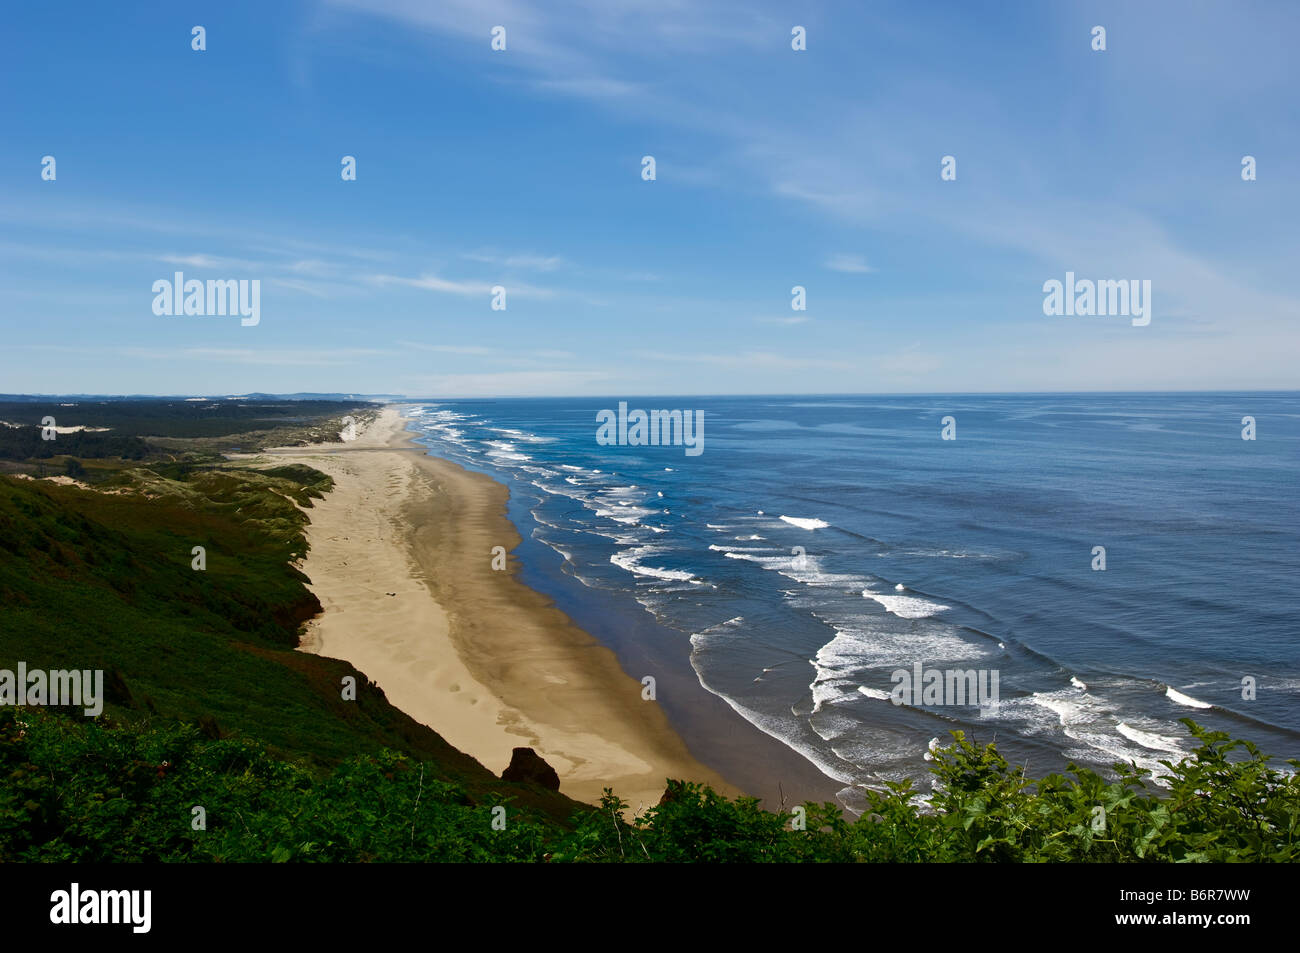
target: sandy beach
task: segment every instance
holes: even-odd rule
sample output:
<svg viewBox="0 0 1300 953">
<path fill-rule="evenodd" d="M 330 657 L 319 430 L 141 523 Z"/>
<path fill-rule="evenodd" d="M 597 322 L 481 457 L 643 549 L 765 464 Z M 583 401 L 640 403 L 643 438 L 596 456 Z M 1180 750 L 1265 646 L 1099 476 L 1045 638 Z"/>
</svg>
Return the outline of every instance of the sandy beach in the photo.
<svg viewBox="0 0 1300 953">
<path fill-rule="evenodd" d="M 492 568 L 493 547 L 512 550 L 521 539 L 505 514 L 506 486 L 430 455 L 411 443 L 396 408 L 388 407 L 356 439 L 346 443 L 269 451 L 277 464 L 290 460 L 315 467 L 335 479 L 335 488 L 308 511 L 310 551 L 302 567 L 324 609 L 309 625 L 301 649 L 349 661 L 382 687 L 391 702 L 499 775 L 516 746 L 531 746 L 559 773 L 562 793 L 594 804 L 608 786 L 638 811 L 657 803 L 668 777 L 705 782 L 731 795 L 742 793 L 693 758 L 656 703 L 642 699 L 642 683 L 623 671 L 614 653 L 571 622 L 548 598 L 517 581 L 512 558 L 503 572 Z"/>
</svg>

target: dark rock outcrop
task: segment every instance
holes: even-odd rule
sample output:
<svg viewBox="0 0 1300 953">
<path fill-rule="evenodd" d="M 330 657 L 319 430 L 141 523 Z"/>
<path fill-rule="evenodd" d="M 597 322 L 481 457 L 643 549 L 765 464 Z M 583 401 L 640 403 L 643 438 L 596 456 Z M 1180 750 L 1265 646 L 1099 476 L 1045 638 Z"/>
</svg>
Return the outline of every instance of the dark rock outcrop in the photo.
<svg viewBox="0 0 1300 953">
<path fill-rule="evenodd" d="M 121 672 L 115 668 L 111 668 L 105 674 L 104 692 L 106 701 L 124 708 L 134 708 L 136 703 Z"/>
<path fill-rule="evenodd" d="M 201 735 L 206 738 L 212 740 L 220 740 L 222 737 L 222 733 L 214 717 L 209 714 L 202 714 L 198 721 L 198 728 Z"/>
<path fill-rule="evenodd" d="M 560 787 L 560 781 L 556 771 L 529 747 L 514 747 L 510 764 L 501 775 L 502 780 L 516 782 L 529 782 L 551 790 L 558 791 Z"/>
</svg>

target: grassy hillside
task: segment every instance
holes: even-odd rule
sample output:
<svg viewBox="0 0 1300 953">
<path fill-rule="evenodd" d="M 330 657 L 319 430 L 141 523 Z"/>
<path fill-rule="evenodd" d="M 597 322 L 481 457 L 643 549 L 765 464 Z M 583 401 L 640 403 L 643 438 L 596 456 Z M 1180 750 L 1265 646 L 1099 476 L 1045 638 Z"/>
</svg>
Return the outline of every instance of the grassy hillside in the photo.
<svg viewBox="0 0 1300 953">
<path fill-rule="evenodd" d="M 303 466 L 263 470 L 162 467 L 119 478 L 122 485 L 111 493 L 8 477 L 0 482 L 0 667 L 99 669 L 106 670 L 107 716 L 116 723 L 202 724 L 209 735 L 255 737 L 269 756 L 303 761 L 308 770 L 324 771 L 345 759 L 389 748 L 428 760 L 432 777 L 464 785 L 471 792 L 506 790 L 554 816 L 567 818 L 577 804 L 554 793 L 504 782 L 387 703 L 381 691 L 347 663 L 294 651 L 299 625 L 320 609 L 292 561 L 306 552 L 301 509 L 330 486 L 327 476 Z M 343 677 L 357 678 L 357 700 L 342 700 Z M 206 548 L 206 570 L 192 569 L 194 546 Z"/>
</svg>

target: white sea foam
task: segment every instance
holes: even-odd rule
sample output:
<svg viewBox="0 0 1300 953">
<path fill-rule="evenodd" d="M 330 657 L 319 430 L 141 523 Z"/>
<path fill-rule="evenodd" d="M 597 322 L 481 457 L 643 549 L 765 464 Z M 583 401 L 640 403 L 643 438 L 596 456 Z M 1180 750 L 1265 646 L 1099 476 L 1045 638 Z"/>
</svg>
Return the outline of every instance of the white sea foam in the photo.
<svg viewBox="0 0 1300 953">
<path fill-rule="evenodd" d="M 597 516 L 607 518 L 626 525 L 640 525 L 641 519 L 648 515 L 652 515 L 653 511 L 640 507 L 629 507 L 620 510 L 598 507 L 592 507 Z M 590 501 L 583 501 L 585 505 Z"/>
<path fill-rule="evenodd" d="M 857 780 L 846 770 L 844 763 L 831 760 L 819 749 L 806 743 L 799 729 L 799 720 L 793 715 L 772 715 L 761 712 L 714 688 L 705 676 L 703 659 L 710 649 L 718 644 L 740 636 L 738 629 L 742 619 L 737 617 L 728 621 L 691 635 L 691 662 L 701 686 L 724 701 L 745 720 L 810 761 L 829 777 L 847 785 Z"/>
<path fill-rule="evenodd" d="M 487 428 L 494 432 L 504 434 L 512 439 L 530 443 L 549 443 L 554 441 L 554 438 L 541 436 L 515 429 L 507 428 Z"/>
<path fill-rule="evenodd" d="M 892 698 L 891 693 L 877 689 L 872 688 L 865 686 L 858 686 L 858 692 L 869 698 L 888 701 Z"/>
<path fill-rule="evenodd" d="M 860 575 L 828 572 L 822 568 L 820 557 L 809 555 L 799 557 L 782 553 L 778 550 L 768 548 L 755 550 L 750 548 L 729 546 L 721 549 L 727 558 L 751 562 L 808 586 L 827 588 L 860 588 L 867 580 Z M 774 555 L 759 555 L 765 552 L 782 554 Z"/>
<path fill-rule="evenodd" d="M 837 631 L 835 637 L 821 647 L 809 662 L 815 671 L 815 677 L 809 685 L 813 703 L 813 713 L 821 712 L 823 706 L 856 697 L 861 690 L 859 683 L 864 660 L 859 651 L 861 644 L 857 633 L 846 631 Z"/>
<path fill-rule="evenodd" d="M 1119 722 L 1115 729 L 1123 736 L 1147 749 L 1178 754 L 1183 754 L 1184 750 L 1175 738 L 1135 729 L 1123 722 Z"/>
<path fill-rule="evenodd" d="M 779 517 L 782 521 L 806 530 L 813 530 L 830 527 L 828 523 L 822 520 L 813 518 L 798 518 L 783 515 Z M 759 511 L 760 515 L 763 511 Z"/>
<path fill-rule="evenodd" d="M 1070 679 L 1071 685 L 1082 690 L 1087 690 L 1087 685 L 1079 679 L 1072 675 Z"/>
<path fill-rule="evenodd" d="M 1046 693 L 1036 692 L 1030 697 L 1033 703 L 1054 713 L 1061 727 L 1069 727 L 1083 721 L 1092 722 L 1093 717 L 1089 710 L 1088 706 L 1058 693 Z"/>
<path fill-rule="evenodd" d="M 1210 704 L 1177 691 L 1171 687 L 1167 686 L 1166 692 L 1166 696 L 1176 703 L 1188 707 L 1200 709 L 1208 709 L 1214 707 Z"/>
<path fill-rule="evenodd" d="M 976 659 L 985 654 L 982 648 L 941 631 L 893 631 L 880 627 L 878 618 L 865 616 L 856 621 L 840 620 L 829 622 L 814 611 L 814 616 L 835 627 L 835 636 L 820 648 L 809 662 L 816 674 L 810 685 L 815 713 L 824 706 L 854 698 L 859 694 L 874 698 L 889 697 L 888 693 L 862 685 L 870 674 L 880 681 L 891 671 L 904 666 L 905 660 L 920 658 L 935 664 Z"/>
<path fill-rule="evenodd" d="M 771 552 L 771 549 L 759 550 L 747 550 L 743 548 L 729 547 L 721 547 L 711 544 L 709 548 L 716 551 L 722 551 L 729 558 L 739 559 L 757 563 L 767 568 L 777 568 L 781 564 L 789 564 L 793 561 L 793 557 L 785 556 L 754 556 L 749 553 L 763 551 Z"/>
<path fill-rule="evenodd" d="M 585 503 L 588 499 L 588 494 L 574 491 L 562 486 L 546 484 L 539 480 L 534 480 L 530 482 L 538 488 L 552 495 L 564 497 Z"/>
<path fill-rule="evenodd" d="M 637 525 L 647 516 L 654 515 L 656 511 L 638 504 L 644 496 L 634 485 L 625 487 L 611 487 L 599 491 L 594 498 L 583 499 L 583 505 L 595 512 L 596 516 L 608 518 L 626 525 Z"/>
<path fill-rule="evenodd" d="M 865 598 L 873 600 L 881 605 L 889 612 L 902 618 L 913 619 L 929 618 L 951 607 L 915 596 L 900 596 L 877 593 L 870 590 L 863 590 L 862 594 Z"/>
<path fill-rule="evenodd" d="M 1155 745 L 1148 745 L 1129 733 L 1140 733 L 1146 741 L 1157 741 L 1163 736 L 1133 728 L 1118 718 L 1115 705 L 1104 697 L 1092 692 L 1084 692 L 1073 686 L 1053 692 L 1039 692 L 1023 699 L 1004 699 L 1000 706 L 1003 719 L 1021 721 L 1025 734 L 1032 735 L 1058 730 L 1067 738 L 1080 743 L 1083 747 L 1066 749 L 1062 754 L 1076 761 L 1110 762 L 1116 759 L 1134 763 L 1151 771 L 1155 783 L 1168 786 L 1163 779 L 1169 773 L 1150 752 Z M 1033 709 L 1044 709 L 1056 715 L 1052 725 L 1043 722 L 1032 714 Z"/>
<path fill-rule="evenodd" d="M 641 561 L 662 551 L 655 546 L 640 546 L 613 554 L 610 558 L 611 563 L 633 574 L 668 581 L 687 582 L 698 585 L 704 582 L 698 578 L 692 572 L 643 565 Z"/>
<path fill-rule="evenodd" d="M 744 620 L 743 616 L 736 616 L 708 628 L 692 634 L 690 638 L 693 646 L 702 645 L 717 637 L 739 628 Z"/>
</svg>

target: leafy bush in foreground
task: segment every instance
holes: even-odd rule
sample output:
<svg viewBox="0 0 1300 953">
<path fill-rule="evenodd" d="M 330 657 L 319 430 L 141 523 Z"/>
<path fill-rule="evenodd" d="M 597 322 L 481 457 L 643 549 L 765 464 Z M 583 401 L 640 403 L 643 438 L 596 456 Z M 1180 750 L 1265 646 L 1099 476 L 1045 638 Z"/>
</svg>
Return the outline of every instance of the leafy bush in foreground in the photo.
<svg viewBox="0 0 1300 953">
<path fill-rule="evenodd" d="M 935 754 L 936 793 L 922 806 L 906 781 L 869 794 L 869 811 L 852 821 L 833 804 L 803 804 L 803 814 L 765 812 L 755 798 L 728 799 L 699 784 L 670 781 L 664 801 L 641 817 L 627 817 L 627 805 L 608 791 L 600 807 L 583 810 L 567 825 L 496 795 L 473 795 L 460 785 L 436 779 L 421 761 L 390 751 L 345 761 L 324 777 L 304 764 L 279 760 L 256 740 L 210 740 L 183 724 L 87 722 L 45 710 L 0 708 L 0 861 L 222 861 L 969 862 L 1295 861 L 1300 858 L 1300 784 L 1293 773 L 1275 770 L 1254 746 L 1184 721 L 1200 743 L 1193 757 L 1170 764 L 1167 790 L 1152 789 L 1143 770 L 1118 764 L 1115 782 L 1082 768 L 1032 781 L 1004 761 L 993 746 L 977 747 L 957 731 L 953 746 Z M 193 807 L 206 811 L 206 830 L 192 830 Z"/>
</svg>

